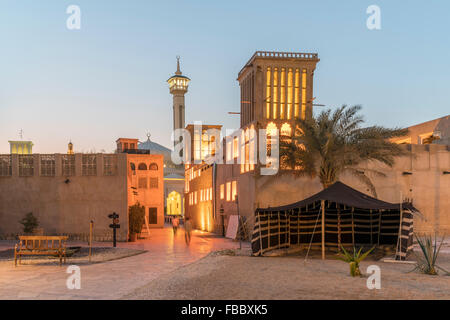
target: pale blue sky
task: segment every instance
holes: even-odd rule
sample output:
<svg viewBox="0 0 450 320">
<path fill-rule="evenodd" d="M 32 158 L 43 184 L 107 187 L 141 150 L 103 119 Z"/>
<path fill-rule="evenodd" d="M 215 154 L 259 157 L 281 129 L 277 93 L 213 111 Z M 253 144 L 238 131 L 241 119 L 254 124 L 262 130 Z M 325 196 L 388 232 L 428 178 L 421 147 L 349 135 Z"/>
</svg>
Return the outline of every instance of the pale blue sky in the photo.
<svg viewBox="0 0 450 320">
<path fill-rule="evenodd" d="M 256 50 L 318 52 L 320 60 L 315 73 L 315 92 L 316 102 L 335 107 L 344 104 L 362 104 L 367 123 L 389 126 L 408 126 L 449 114 L 450 70 L 450 4 L 446 1 L 380 1 L 376 0 L 332 1 L 256 1 L 244 0 L 210 1 L 189 0 L 179 1 L 33 0 L 0 0 L 0 153 L 9 153 L 8 139 L 17 139 L 19 130 L 24 129 L 24 137 L 35 142 L 34 152 L 42 153 L 65 152 L 68 140 L 72 139 L 77 151 L 98 150 L 114 151 L 117 137 L 135 137 L 144 140 L 146 131 L 150 130 L 153 140 L 169 146 L 172 126 L 172 104 L 166 81 L 176 68 L 176 55 L 182 56 L 182 71 L 192 79 L 186 99 L 186 119 L 188 123 L 198 120 L 231 128 L 239 127 L 238 117 L 227 115 L 228 111 L 239 111 L 239 91 L 236 79 L 238 71 Z M 366 9 L 371 3 L 381 7 L 382 30 L 370 32 L 366 27 Z M 81 7 L 81 31 L 66 30 L 66 9 L 71 3 Z"/>
</svg>

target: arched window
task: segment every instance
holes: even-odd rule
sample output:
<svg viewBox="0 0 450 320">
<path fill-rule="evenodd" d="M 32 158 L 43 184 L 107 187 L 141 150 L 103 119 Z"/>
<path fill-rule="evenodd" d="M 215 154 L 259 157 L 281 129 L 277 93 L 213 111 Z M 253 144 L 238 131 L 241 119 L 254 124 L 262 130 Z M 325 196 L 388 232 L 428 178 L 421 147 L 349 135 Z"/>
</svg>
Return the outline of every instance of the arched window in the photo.
<svg viewBox="0 0 450 320">
<path fill-rule="evenodd" d="M 281 136 L 285 136 L 290 137 L 292 133 L 292 131 L 291 127 L 288 123 L 284 123 L 281 128 Z"/>
<path fill-rule="evenodd" d="M 276 126 L 274 122 L 270 122 L 267 126 L 266 130 L 266 134 L 269 136 L 275 136 L 276 134 L 277 127 Z"/>
<path fill-rule="evenodd" d="M 130 164 L 130 169 L 133 171 L 137 170 L 136 169 L 135 165 L 132 161 Z"/>
<path fill-rule="evenodd" d="M 138 170 L 147 170 L 147 165 L 144 163 L 140 163 L 138 166 Z"/>
<path fill-rule="evenodd" d="M 149 170 L 158 170 L 158 165 L 155 163 L 151 163 L 149 166 Z"/>
</svg>

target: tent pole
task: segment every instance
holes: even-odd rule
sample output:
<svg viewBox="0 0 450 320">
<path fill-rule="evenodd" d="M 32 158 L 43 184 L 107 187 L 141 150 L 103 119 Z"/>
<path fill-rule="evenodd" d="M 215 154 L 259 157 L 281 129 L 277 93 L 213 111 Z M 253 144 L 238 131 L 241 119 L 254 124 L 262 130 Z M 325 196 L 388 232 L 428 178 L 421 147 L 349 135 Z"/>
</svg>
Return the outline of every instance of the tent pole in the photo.
<svg viewBox="0 0 450 320">
<path fill-rule="evenodd" d="M 322 250 L 322 260 L 325 260 L 325 200 L 321 200 L 322 214 Z"/>
<path fill-rule="evenodd" d="M 381 216 L 382 212 L 383 211 L 379 210 L 378 228 L 378 239 L 377 243 L 378 247 L 380 245 L 380 241 L 381 227 Z"/>
<path fill-rule="evenodd" d="M 372 223 L 372 209 L 370 209 L 370 240 L 372 246 L 373 244 L 373 238 Z"/>
<path fill-rule="evenodd" d="M 352 217 L 352 244 L 354 248 L 355 246 L 355 234 L 354 219 L 354 208 L 353 206 L 351 211 Z"/>
<path fill-rule="evenodd" d="M 338 211 L 337 209 L 338 218 L 337 216 L 338 222 L 338 252 L 340 252 L 341 248 L 341 219 L 340 210 L 340 206 L 338 206 Z"/>
</svg>

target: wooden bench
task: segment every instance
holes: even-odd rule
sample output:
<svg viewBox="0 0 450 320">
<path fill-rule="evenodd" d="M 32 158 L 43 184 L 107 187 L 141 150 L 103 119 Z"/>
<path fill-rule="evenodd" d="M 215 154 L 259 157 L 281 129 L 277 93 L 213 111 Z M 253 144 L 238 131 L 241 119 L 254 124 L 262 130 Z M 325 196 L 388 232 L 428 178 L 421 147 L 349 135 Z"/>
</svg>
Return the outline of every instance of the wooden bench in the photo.
<svg viewBox="0 0 450 320">
<path fill-rule="evenodd" d="M 14 256 L 15 266 L 17 266 L 17 259 L 19 259 L 19 264 L 21 264 L 21 259 L 22 255 L 51 255 L 59 257 L 61 267 L 63 261 L 66 262 L 66 240 L 69 238 L 66 236 L 19 236 L 19 243 L 15 245 Z"/>
</svg>

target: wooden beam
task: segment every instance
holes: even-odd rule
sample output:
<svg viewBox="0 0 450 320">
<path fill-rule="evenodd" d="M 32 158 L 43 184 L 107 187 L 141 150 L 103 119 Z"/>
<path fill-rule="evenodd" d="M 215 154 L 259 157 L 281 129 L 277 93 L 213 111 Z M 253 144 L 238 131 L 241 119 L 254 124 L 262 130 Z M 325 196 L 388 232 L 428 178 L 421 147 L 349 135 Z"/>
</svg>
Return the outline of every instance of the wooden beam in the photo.
<svg viewBox="0 0 450 320">
<path fill-rule="evenodd" d="M 322 226 L 322 260 L 325 260 L 325 201 L 323 200 L 321 200 L 322 214 L 322 220 L 321 218 Z"/>
</svg>

